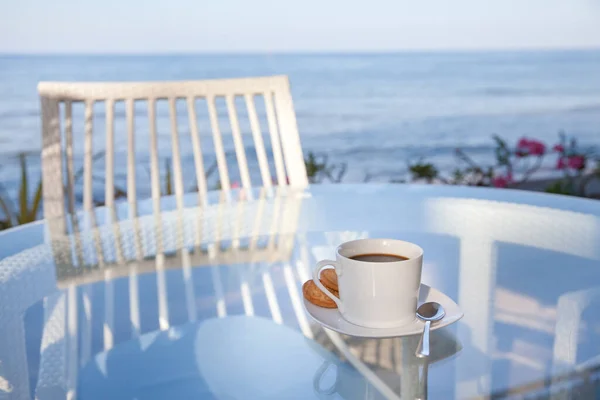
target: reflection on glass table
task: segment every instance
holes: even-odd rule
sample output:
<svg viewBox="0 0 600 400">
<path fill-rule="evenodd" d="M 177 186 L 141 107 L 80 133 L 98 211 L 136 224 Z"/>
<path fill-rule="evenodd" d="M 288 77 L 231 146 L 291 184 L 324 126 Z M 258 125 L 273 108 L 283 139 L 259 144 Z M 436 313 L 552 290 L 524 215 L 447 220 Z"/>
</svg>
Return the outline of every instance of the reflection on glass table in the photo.
<svg viewBox="0 0 600 400">
<path fill-rule="evenodd" d="M 241 389 L 258 394 L 247 398 L 402 398 L 459 399 L 468 398 L 593 398 L 598 394 L 600 314 L 598 310 L 600 278 L 600 207 L 592 201 L 509 191 L 403 186 L 335 185 L 228 202 L 217 201 L 204 208 L 168 209 L 129 219 L 126 207 L 68 218 L 64 233 L 52 231 L 52 220 L 45 223 L 51 234 L 46 244 L 36 246 L 0 261 L 2 314 L 0 354 L 2 383 L 0 387 L 11 398 L 92 398 L 111 391 L 111 398 L 135 398 L 135 394 L 192 393 L 237 398 Z M 340 242 L 367 237 L 391 237 L 418 243 L 425 251 L 422 281 L 457 301 L 466 316 L 459 322 L 431 333 L 431 356 L 423 362 L 414 355 L 419 337 L 368 339 L 343 336 L 319 326 L 305 313 L 300 285 L 309 278 L 316 259 L 331 258 Z M 293 391 L 301 397 L 280 396 Z M 229 374 L 212 374 L 227 369 Z"/>
</svg>

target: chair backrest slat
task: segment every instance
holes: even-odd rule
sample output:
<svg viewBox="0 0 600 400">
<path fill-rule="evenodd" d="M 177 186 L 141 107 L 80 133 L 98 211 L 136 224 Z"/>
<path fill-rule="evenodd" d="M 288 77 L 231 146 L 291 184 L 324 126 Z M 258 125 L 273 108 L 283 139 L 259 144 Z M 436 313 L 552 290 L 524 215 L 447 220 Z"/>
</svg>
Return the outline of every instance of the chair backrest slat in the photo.
<svg viewBox="0 0 600 400">
<path fill-rule="evenodd" d="M 106 115 L 105 119 L 106 127 L 106 137 L 105 160 L 105 205 L 108 207 L 114 207 L 114 104 L 113 100 L 110 99 L 105 102 L 105 111 Z"/>
<path fill-rule="evenodd" d="M 160 199 L 161 195 L 159 173 L 158 145 L 157 142 L 156 117 L 156 102 L 153 98 L 148 100 L 148 117 L 150 141 L 150 158 L 151 180 L 151 195 L 153 202 L 154 212 L 160 212 Z"/>
<path fill-rule="evenodd" d="M 151 193 L 153 213 L 156 223 L 155 234 L 157 263 L 162 265 L 164 261 L 162 228 L 160 213 L 161 213 L 161 195 L 159 174 L 158 148 L 158 144 L 156 124 L 156 101 L 153 97 L 148 100 L 148 114 L 149 122 L 150 144 L 151 181 Z"/>
<path fill-rule="evenodd" d="M 73 121 L 72 114 L 72 101 L 64 101 L 65 117 L 65 151 L 66 159 L 67 177 L 68 181 L 67 186 L 68 206 L 68 210 L 71 215 L 75 212 L 75 192 L 73 156 L 73 145 L 72 122 Z"/>
<path fill-rule="evenodd" d="M 269 168 L 268 159 L 266 153 L 259 122 L 254 101 L 254 94 L 245 94 L 245 101 L 250 124 L 254 142 L 255 149 L 261 175 L 262 185 L 267 188 L 271 188 L 272 186 L 271 174 Z"/>
<path fill-rule="evenodd" d="M 99 184 L 98 172 L 93 168 L 100 155 L 104 155 L 104 202 L 109 209 L 115 206 L 117 190 L 122 175 L 117 166 L 126 166 L 127 201 L 130 205 L 129 216 L 136 217 L 140 186 L 137 177 L 136 142 L 135 135 L 142 133 L 149 135 L 148 151 L 150 180 L 143 187 L 149 187 L 154 212 L 159 214 L 161 207 L 161 158 L 169 157 L 159 145 L 164 134 L 161 130 L 164 117 L 157 101 L 166 100 L 169 104 L 173 182 L 178 205 L 183 204 L 181 199 L 185 194 L 188 162 L 192 156 L 196 175 L 195 184 L 198 195 L 198 204 L 205 207 L 208 203 L 208 192 L 216 182 L 229 200 L 233 180 L 239 180 L 243 188 L 250 188 L 259 174 L 252 171 L 252 166 L 259 169 L 262 187 L 272 188 L 274 176 L 278 185 L 304 186 L 308 184 L 288 80 L 284 75 L 270 77 L 178 82 L 69 83 L 41 82 L 38 87 L 42 102 L 44 148 L 42 153 L 44 174 L 44 208 L 46 217 L 64 217 L 76 210 L 76 191 L 74 186 L 78 183 L 74 162 L 79 154 L 75 150 L 83 143 L 83 209 L 87 212 L 92 211 L 96 203 L 94 186 Z M 101 120 L 95 128 L 94 106 L 96 102 L 103 103 L 105 110 L 105 142 L 94 140 L 94 130 L 102 129 Z M 177 104 L 179 100 L 185 101 L 189 120 L 188 134 L 178 132 L 184 125 L 177 114 Z M 74 107 L 76 103 L 84 103 L 83 139 L 75 128 Z M 148 108 L 148 124 L 142 123 L 136 127 L 136 105 L 143 102 Z M 201 133 L 211 136 L 214 150 L 202 146 Z M 124 103 L 125 130 L 121 132 L 117 121 Z M 256 156 L 245 152 L 250 136 L 254 145 Z M 254 98 L 264 96 L 264 110 L 258 110 Z M 64 133 L 60 128 L 60 104 L 64 105 Z M 246 113 L 237 109 L 236 100 L 244 98 Z M 206 101 L 204 113 L 196 109 L 196 101 Z M 229 121 L 230 130 L 221 131 L 221 124 L 226 117 Z M 210 132 L 200 132 L 201 121 L 209 127 Z M 208 161 L 216 163 L 217 174 L 212 175 L 213 165 L 208 168 Z M 246 137 L 242 129 L 249 121 L 250 131 Z M 127 150 L 122 152 L 118 145 L 126 140 Z M 239 169 L 231 168 L 236 159 Z M 227 111 L 220 109 L 222 99 Z M 120 158 L 124 153 L 128 159 L 124 162 Z M 263 135 L 264 130 L 269 139 L 265 142 Z M 66 161 L 66 172 L 61 169 Z"/>
<path fill-rule="evenodd" d="M 207 185 L 203 158 L 200 143 L 196 112 L 195 107 L 195 98 L 190 96 L 187 100 L 188 113 L 191 139 L 192 144 L 197 187 L 199 199 L 199 204 L 203 206 L 207 206 Z"/>
<path fill-rule="evenodd" d="M 226 96 L 226 102 L 231 128 L 233 139 L 240 175 L 242 187 L 247 189 L 251 187 L 251 183 L 248 168 L 245 151 L 241 135 L 237 113 L 234 101 L 234 96 L 230 94 Z"/>
<path fill-rule="evenodd" d="M 125 104 L 127 131 L 127 190 L 128 212 L 128 217 L 134 221 L 135 230 L 138 231 L 137 215 L 138 216 L 137 205 L 136 172 L 135 132 L 135 101 L 132 99 L 126 99 Z M 135 257 L 139 260 L 143 258 L 143 253 L 140 235 L 136 234 L 134 238 L 135 253 Z M 132 315 L 132 328 L 135 329 L 135 319 Z"/>
<path fill-rule="evenodd" d="M 169 98 L 169 107 L 171 128 L 172 158 L 172 165 L 174 184 L 177 206 L 178 209 L 183 209 L 183 194 L 184 196 L 183 178 L 181 166 L 181 162 L 178 131 L 177 124 L 176 102 L 175 98 Z"/>
<path fill-rule="evenodd" d="M 308 181 L 300 144 L 296 118 L 293 106 L 293 102 L 289 86 L 289 82 L 286 80 L 277 82 L 280 87 L 275 96 L 275 101 L 279 128 L 279 132 L 285 132 L 285 134 L 281 134 L 281 141 L 289 182 L 293 186 L 303 187 L 307 185 Z"/>
<path fill-rule="evenodd" d="M 85 102 L 85 112 L 84 119 L 85 117 L 84 129 L 85 133 L 84 144 L 84 163 L 83 202 L 83 207 L 85 211 L 89 213 L 94 208 L 93 197 L 93 187 L 92 189 L 93 181 L 93 161 L 94 157 L 93 152 L 93 108 L 94 100 L 89 100 Z"/>
<path fill-rule="evenodd" d="M 130 218 L 137 216 L 137 202 L 136 179 L 136 166 L 135 143 L 135 125 L 134 118 L 135 108 L 134 99 L 127 99 L 126 102 L 127 137 L 127 198 L 130 209 Z"/>
<path fill-rule="evenodd" d="M 227 163 L 222 141 L 222 137 L 219 125 L 217 112 L 215 105 L 215 99 L 212 95 L 207 98 L 207 103 L 211 127 L 213 135 L 213 140 L 218 168 L 220 189 L 228 196 L 230 189 L 230 182 Z"/>
<path fill-rule="evenodd" d="M 268 128 L 270 137 L 278 185 L 286 185 L 286 177 L 284 167 L 278 128 L 271 91 L 263 94 L 264 98 L 268 124 Z"/>
</svg>

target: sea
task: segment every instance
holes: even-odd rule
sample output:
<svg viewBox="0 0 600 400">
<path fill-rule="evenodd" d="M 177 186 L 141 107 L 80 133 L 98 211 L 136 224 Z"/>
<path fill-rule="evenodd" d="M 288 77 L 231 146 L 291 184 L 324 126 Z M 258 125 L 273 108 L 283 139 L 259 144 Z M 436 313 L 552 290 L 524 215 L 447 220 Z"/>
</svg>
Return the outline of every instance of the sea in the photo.
<svg viewBox="0 0 600 400">
<path fill-rule="evenodd" d="M 540 139 L 549 145 L 556 143 L 560 132 L 576 138 L 581 147 L 600 146 L 600 49 L 594 50 L 526 51 L 417 52 L 342 54 L 223 54 L 149 55 L 0 55 L 0 183 L 9 193 L 15 193 L 20 177 L 17 154 L 27 153 L 30 184 L 39 178 L 41 139 L 39 101 L 36 87 L 39 81 L 129 81 L 186 80 L 261 76 L 281 74 L 289 75 L 303 151 L 325 157 L 330 165 L 346 166 L 343 182 L 386 181 L 406 178 L 407 165 L 419 160 L 434 163 L 443 173 L 461 164 L 455 157 L 455 149 L 460 148 L 484 166 L 493 163 L 494 149 L 493 135 L 499 135 L 512 145 L 521 137 Z M 159 138 L 166 147 L 170 146 L 168 110 L 159 108 Z M 126 148 L 126 138 L 117 134 L 117 153 L 123 155 Z M 137 131 L 137 143 L 150 143 L 142 124 Z M 83 128 L 74 126 L 75 142 L 82 143 Z M 147 163 L 147 146 L 140 148 L 139 164 Z M 187 145 L 183 151 L 184 161 L 192 165 L 191 151 Z M 117 158 L 117 175 L 122 178 L 126 164 Z M 95 129 L 96 142 L 103 143 L 104 128 Z M 81 162 L 82 147 L 76 144 L 76 164 Z M 553 162 L 549 155 L 544 165 L 550 170 Z M 145 164 L 141 169 L 147 174 L 149 166 Z M 182 121 L 181 130 L 188 129 Z M 231 151 L 231 141 L 225 140 Z M 96 168 L 101 172 L 101 160 Z M 230 135 L 226 127 L 223 135 Z"/>
</svg>

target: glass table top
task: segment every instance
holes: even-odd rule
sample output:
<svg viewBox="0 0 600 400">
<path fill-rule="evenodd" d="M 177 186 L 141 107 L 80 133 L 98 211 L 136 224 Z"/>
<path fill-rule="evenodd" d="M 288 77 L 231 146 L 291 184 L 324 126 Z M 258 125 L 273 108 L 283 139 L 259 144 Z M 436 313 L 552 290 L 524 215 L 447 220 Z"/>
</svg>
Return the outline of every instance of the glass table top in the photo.
<svg viewBox="0 0 600 400">
<path fill-rule="evenodd" d="M 137 217 L 132 219 L 127 204 L 45 223 L 47 241 L 0 260 L 0 392 L 11 398 L 79 398 L 83 399 L 210 398 L 345 399 L 597 398 L 600 394 L 600 205 L 596 201 L 507 190 L 401 185 L 333 185 L 274 192 L 232 192 L 230 197 L 215 194 L 207 206 L 196 207 L 197 198 L 186 198 L 182 207 L 172 198 L 161 198 L 161 211 L 153 211 L 151 202 L 139 203 Z M 337 244 L 360 238 L 396 238 L 416 243 L 424 249 L 423 282 L 455 300 L 465 315 L 459 322 L 432 332 L 431 357 L 420 360 L 414 356 L 419 337 L 372 339 L 345 336 L 319 326 L 304 310 L 301 289 L 317 260 L 333 257 Z M 10 234 L 1 239 L 10 246 Z"/>
</svg>

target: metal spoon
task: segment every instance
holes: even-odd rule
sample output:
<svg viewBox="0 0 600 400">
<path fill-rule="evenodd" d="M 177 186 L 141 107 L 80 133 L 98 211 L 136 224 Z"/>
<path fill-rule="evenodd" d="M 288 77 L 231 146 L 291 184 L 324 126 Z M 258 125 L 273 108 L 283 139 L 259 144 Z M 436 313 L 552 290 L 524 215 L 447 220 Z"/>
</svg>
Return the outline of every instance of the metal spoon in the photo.
<svg viewBox="0 0 600 400">
<path fill-rule="evenodd" d="M 427 302 L 419 306 L 416 313 L 418 318 L 424 321 L 426 321 L 424 329 L 415 354 L 418 358 L 428 357 L 430 353 L 429 348 L 429 332 L 431 323 L 440 320 L 445 316 L 445 312 L 441 304 L 434 302 Z"/>
</svg>

